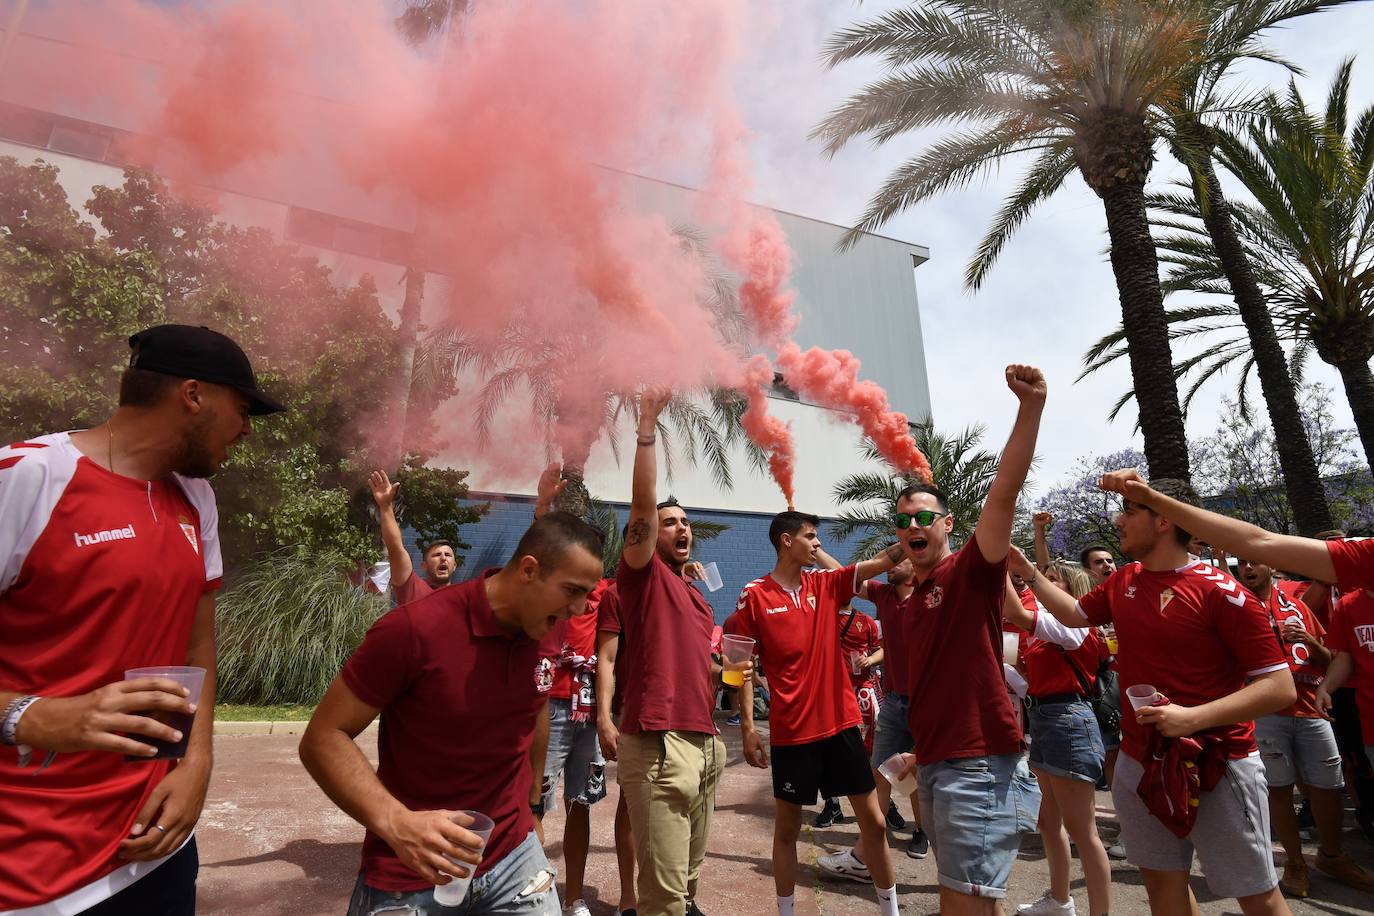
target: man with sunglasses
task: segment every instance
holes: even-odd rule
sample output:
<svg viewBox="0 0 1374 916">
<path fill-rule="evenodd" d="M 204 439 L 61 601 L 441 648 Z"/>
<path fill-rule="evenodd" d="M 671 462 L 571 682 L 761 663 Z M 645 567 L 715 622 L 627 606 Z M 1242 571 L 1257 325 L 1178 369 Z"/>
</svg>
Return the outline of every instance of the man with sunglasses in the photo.
<svg viewBox="0 0 1374 916">
<path fill-rule="evenodd" d="M 971 539 L 957 552 L 948 542 L 955 523 L 943 493 L 932 484 L 915 484 L 900 492 L 893 521 L 899 541 L 913 567 L 913 588 L 903 620 L 909 695 L 908 722 L 915 744 L 919 801 L 923 824 L 935 849 L 940 887 L 940 911 L 947 916 L 997 913 L 1024 833 L 1034 831 L 1041 796 L 1025 761 L 1022 732 L 1002 675 L 1002 604 L 1015 503 L 1031 464 L 1046 396 L 1046 380 L 1038 368 L 1014 364 L 1005 370 L 1006 383 L 1019 400 L 1019 411 Z"/>
</svg>

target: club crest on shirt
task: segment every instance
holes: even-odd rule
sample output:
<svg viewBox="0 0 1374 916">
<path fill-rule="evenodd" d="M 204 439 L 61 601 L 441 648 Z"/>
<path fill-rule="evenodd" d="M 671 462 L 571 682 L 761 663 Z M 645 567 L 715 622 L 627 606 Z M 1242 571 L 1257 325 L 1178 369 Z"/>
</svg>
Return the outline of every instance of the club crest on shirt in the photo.
<svg viewBox="0 0 1374 916">
<path fill-rule="evenodd" d="M 924 600 L 924 604 L 929 610 L 939 606 L 943 600 L 943 590 L 941 586 L 935 584 L 927 594 Z"/>
<path fill-rule="evenodd" d="M 200 550 L 196 528 L 186 516 L 180 515 L 178 520 L 181 530 L 194 550 L 199 554 Z"/>
<path fill-rule="evenodd" d="M 554 680 L 554 664 L 552 659 L 546 658 L 541 658 L 535 669 L 535 685 L 538 693 L 543 694 L 548 693 L 552 688 Z"/>
<path fill-rule="evenodd" d="M 1174 591 L 1170 588 L 1165 588 L 1160 594 L 1159 605 L 1161 615 L 1175 596 Z"/>
<path fill-rule="evenodd" d="M 1132 598 L 1136 597 L 1137 589 L 1137 585 L 1128 585 L 1125 590 L 1125 598 Z"/>
</svg>

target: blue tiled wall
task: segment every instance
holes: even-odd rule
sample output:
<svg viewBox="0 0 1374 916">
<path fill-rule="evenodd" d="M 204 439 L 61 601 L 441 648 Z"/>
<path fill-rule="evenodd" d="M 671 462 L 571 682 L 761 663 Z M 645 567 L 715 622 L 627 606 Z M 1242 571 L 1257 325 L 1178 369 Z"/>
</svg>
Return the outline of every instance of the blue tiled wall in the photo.
<svg viewBox="0 0 1374 916">
<path fill-rule="evenodd" d="M 731 526 L 714 539 L 698 542 L 694 547 L 694 556 L 702 562 L 717 562 L 725 587 L 714 593 L 703 591 L 715 611 L 717 623 L 722 622 L 734 609 L 735 602 L 743 585 L 773 569 L 777 557 L 766 536 L 772 515 L 687 508 L 690 518 L 723 524 Z M 459 573 L 460 578 L 470 578 L 483 568 L 502 565 L 508 560 L 521 536 L 533 520 L 533 502 L 530 498 L 484 495 L 473 502 L 491 502 L 491 511 L 480 523 L 462 527 L 461 535 L 471 548 L 462 552 L 465 558 Z M 850 545 L 832 541 L 827 535 L 831 520 L 822 520 L 822 540 L 831 554 L 844 563 L 850 556 Z M 407 530 L 404 537 L 414 556 L 418 556 L 412 531 Z M 623 524 L 628 506 L 615 505 Z M 863 610 L 872 614 L 872 607 L 862 602 Z"/>
</svg>

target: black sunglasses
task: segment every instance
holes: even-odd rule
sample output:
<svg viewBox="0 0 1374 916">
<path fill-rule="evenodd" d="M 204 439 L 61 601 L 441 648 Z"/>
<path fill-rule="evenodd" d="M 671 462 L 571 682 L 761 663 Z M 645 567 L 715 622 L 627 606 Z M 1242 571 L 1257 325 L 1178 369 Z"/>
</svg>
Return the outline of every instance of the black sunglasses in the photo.
<svg viewBox="0 0 1374 916">
<path fill-rule="evenodd" d="M 896 513 L 891 516 L 892 525 L 898 530 L 906 530 L 912 527 L 913 520 L 918 527 L 929 527 L 939 518 L 947 516 L 949 512 L 937 512 L 929 510 L 921 510 L 915 513 Z"/>
</svg>

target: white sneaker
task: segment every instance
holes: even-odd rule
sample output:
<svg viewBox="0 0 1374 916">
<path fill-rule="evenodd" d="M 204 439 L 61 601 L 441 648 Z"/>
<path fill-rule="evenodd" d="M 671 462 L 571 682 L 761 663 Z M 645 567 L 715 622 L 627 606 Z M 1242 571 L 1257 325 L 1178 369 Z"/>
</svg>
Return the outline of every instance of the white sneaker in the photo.
<svg viewBox="0 0 1374 916">
<path fill-rule="evenodd" d="M 1127 858 L 1126 850 L 1123 844 L 1119 842 L 1107 847 L 1106 851 L 1110 858 L 1115 859 L 1123 860 Z"/>
<path fill-rule="evenodd" d="M 573 901 L 570 905 L 563 910 L 563 916 L 591 916 L 589 908 L 581 898 Z"/>
<path fill-rule="evenodd" d="M 1016 912 L 1028 916 L 1076 916 L 1075 904 L 1071 896 L 1065 904 L 1058 901 L 1048 889 L 1036 900 L 1030 903 L 1019 905 Z"/>
<path fill-rule="evenodd" d="M 840 853 L 819 857 L 818 865 L 822 874 L 830 877 L 850 880 L 860 883 L 873 883 L 868 867 L 858 860 L 853 854 L 852 850 L 847 849 Z"/>
</svg>

